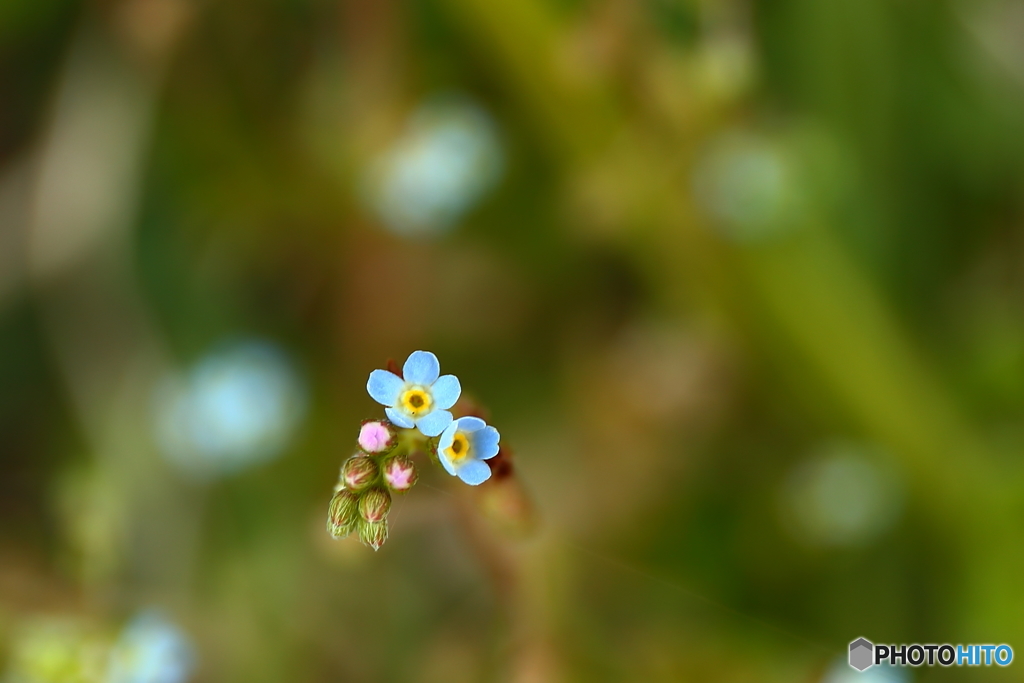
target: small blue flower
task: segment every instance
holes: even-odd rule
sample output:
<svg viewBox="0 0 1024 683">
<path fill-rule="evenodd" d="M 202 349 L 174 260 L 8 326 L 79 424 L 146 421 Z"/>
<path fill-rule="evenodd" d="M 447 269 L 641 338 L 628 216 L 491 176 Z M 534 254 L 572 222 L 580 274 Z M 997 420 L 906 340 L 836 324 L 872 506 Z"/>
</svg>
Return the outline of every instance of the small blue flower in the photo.
<svg viewBox="0 0 1024 683">
<path fill-rule="evenodd" d="M 403 428 L 418 428 L 424 436 L 433 437 L 439 435 L 452 423 L 453 417 L 449 410 L 457 401 L 461 393 L 460 381 L 453 375 L 439 376 L 439 362 L 434 354 L 426 351 L 415 351 L 407 359 L 403 368 L 404 379 L 386 370 L 374 370 L 370 375 L 367 385 L 367 391 L 374 400 L 386 407 L 385 412 L 392 423 Z"/>
<path fill-rule="evenodd" d="M 491 476 L 490 467 L 483 461 L 494 457 L 499 451 L 499 432 L 493 427 L 487 426 L 483 419 L 475 417 L 464 417 L 452 422 L 442 433 L 438 445 L 437 451 L 440 461 L 449 474 L 460 477 L 466 484 L 475 485 L 483 483 Z"/>
</svg>

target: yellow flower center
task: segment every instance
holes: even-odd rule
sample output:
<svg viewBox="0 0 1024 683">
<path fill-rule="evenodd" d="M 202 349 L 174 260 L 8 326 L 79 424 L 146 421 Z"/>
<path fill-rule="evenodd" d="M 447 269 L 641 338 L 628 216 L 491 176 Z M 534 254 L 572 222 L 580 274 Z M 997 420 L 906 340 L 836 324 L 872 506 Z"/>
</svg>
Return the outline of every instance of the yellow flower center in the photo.
<svg viewBox="0 0 1024 683">
<path fill-rule="evenodd" d="M 400 398 L 400 403 L 403 410 L 408 414 L 414 417 L 417 417 L 429 411 L 433 401 L 431 396 L 423 389 L 419 387 L 413 387 L 403 392 Z"/>
<path fill-rule="evenodd" d="M 451 445 L 445 450 L 446 454 L 451 462 L 457 462 L 464 458 L 468 455 L 470 448 L 468 440 L 462 432 L 457 432 L 454 437 Z"/>
</svg>

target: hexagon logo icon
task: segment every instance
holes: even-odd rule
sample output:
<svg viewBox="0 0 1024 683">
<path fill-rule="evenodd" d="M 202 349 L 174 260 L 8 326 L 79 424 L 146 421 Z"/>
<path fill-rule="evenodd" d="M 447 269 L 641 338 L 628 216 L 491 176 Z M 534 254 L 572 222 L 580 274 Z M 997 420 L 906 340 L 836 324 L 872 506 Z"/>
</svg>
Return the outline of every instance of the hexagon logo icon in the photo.
<svg viewBox="0 0 1024 683">
<path fill-rule="evenodd" d="M 855 669 L 862 672 L 873 665 L 873 644 L 869 641 L 863 638 L 859 638 L 849 644 L 849 665 Z"/>
</svg>

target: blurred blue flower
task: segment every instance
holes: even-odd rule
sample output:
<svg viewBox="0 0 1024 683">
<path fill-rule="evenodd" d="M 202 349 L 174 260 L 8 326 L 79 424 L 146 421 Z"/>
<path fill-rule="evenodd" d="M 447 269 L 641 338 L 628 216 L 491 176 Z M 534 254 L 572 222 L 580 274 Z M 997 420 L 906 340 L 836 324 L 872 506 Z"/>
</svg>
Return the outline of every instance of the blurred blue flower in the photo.
<svg viewBox="0 0 1024 683">
<path fill-rule="evenodd" d="M 307 401 L 305 386 L 287 355 L 278 347 L 266 341 L 244 340 L 211 353 L 183 377 L 175 377 L 165 382 L 158 392 L 156 406 L 157 436 L 163 452 L 169 460 L 193 474 L 204 476 L 230 473 L 274 457 L 284 449 L 305 413 Z"/>
<path fill-rule="evenodd" d="M 433 234 L 449 228 L 500 180 L 503 168 L 502 150 L 494 124 L 485 111 L 470 102 L 454 98 L 428 103 L 417 110 L 410 119 L 406 132 L 373 164 L 367 176 L 365 188 L 369 204 L 388 228 L 401 235 Z"/>
<path fill-rule="evenodd" d="M 783 490 L 783 512 L 792 532 L 800 539 L 814 545 L 829 546 L 850 546 L 868 542 L 890 528 L 899 516 L 902 505 L 902 487 L 895 471 L 885 465 L 885 457 L 868 446 L 856 443 L 838 442 L 827 445 L 813 457 L 797 466 L 788 477 Z"/>
<path fill-rule="evenodd" d="M 144 612 L 130 622 L 114 645 L 111 655 L 107 683 L 185 683 L 191 676 L 195 663 L 194 647 L 186 635 L 173 624 L 154 612 Z"/>
<path fill-rule="evenodd" d="M 716 222 L 716 226 L 723 235 L 738 242 L 756 242 L 775 235 L 789 228 L 798 211 L 801 200 L 793 166 L 783 147 L 751 134 L 732 132 L 724 135 L 715 141 L 708 152 L 697 164 L 693 187 L 697 201 Z"/>
<path fill-rule="evenodd" d="M 439 361 L 433 353 L 425 351 L 414 351 L 407 359 L 403 368 L 403 378 L 384 370 L 375 370 L 370 374 L 367 385 L 367 391 L 374 400 L 386 407 L 385 413 L 395 425 L 405 428 L 418 428 L 425 436 L 432 437 L 439 435 L 452 421 L 453 417 L 449 410 L 456 402 L 461 394 L 461 385 L 454 375 L 439 376 Z"/>
<path fill-rule="evenodd" d="M 440 461 L 448 473 L 461 479 L 467 484 L 476 485 L 483 483 L 491 476 L 490 467 L 483 461 L 491 458 L 498 454 L 500 434 L 493 426 L 487 426 L 483 419 L 475 417 L 464 417 L 452 422 L 441 435 L 437 450 Z"/>
<path fill-rule="evenodd" d="M 905 668 L 893 667 L 886 665 L 877 665 L 860 672 L 850 667 L 845 657 L 836 659 L 823 678 L 821 683 L 909 683 L 911 676 L 909 671 Z"/>
</svg>

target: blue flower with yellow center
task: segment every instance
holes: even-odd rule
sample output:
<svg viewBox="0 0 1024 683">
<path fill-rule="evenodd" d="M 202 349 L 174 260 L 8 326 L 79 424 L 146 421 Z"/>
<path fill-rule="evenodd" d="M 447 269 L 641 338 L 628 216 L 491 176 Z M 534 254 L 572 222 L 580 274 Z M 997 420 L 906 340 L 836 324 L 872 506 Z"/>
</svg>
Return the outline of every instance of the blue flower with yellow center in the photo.
<svg viewBox="0 0 1024 683">
<path fill-rule="evenodd" d="M 441 434 L 437 449 L 440 461 L 449 474 L 457 476 L 467 484 L 476 485 L 483 483 L 491 476 L 491 468 L 483 461 L 498 455 L 500 434 L 494 427 L 486 425 L 483 419 L 475 417 L 464 417 L 452 422 Z"/>
<path fill-rule="evenodd" d="M 425 351 L 415 351 L 408 358 L 403 367 L 403 378 L 384 370 L 374 370 L 370 375 L 367 385 L 367 391 L 374 400 L 386 407 L 385 412 L 392 423 L 403 428 L 418 428 L 424 436 L 433 437 L 442 433 L 454 420 L 449 410 L 457 401 L 461 393 L 460 381 L 453 375 L 439 376 L 440 370 L 438 359 L 433 353 Z"/>
</svg>

